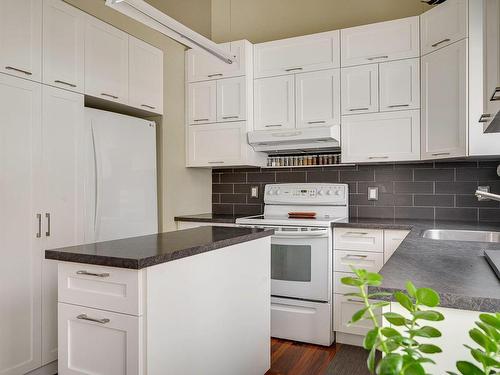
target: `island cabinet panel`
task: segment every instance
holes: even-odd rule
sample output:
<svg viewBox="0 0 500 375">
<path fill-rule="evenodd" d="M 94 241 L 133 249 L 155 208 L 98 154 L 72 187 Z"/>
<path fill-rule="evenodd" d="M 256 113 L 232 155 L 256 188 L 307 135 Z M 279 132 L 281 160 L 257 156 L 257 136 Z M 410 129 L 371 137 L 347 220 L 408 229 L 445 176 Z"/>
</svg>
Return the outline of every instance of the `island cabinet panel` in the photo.
<svg viewBox="0 0 500 375">
<path fill-rule="evenodd" d="M 341 63 L 342 67 L 352 66 L 365 64 L 410 58 L 414 58 L 419 56 L 419 17 L 411 17 L 402 19 L 378 23 L 350 28 L 341 30 Z"/>
<path fill-rule="evenodd" d="M 254 68 L 255 78 L 285 75 L 292 73 L 296 73 L 336 68 L 340 67 L 340 34 L 338 30 L 328 32 L 268 42 L 255 45 L 254 50 Z"/>
<path fill-rule="evenodd" d="M 468 0 L 449 0 L 435 7 L 421 15 L 421 45 L 422 55 L 425 55 L 438 49 L 456 42 L 468 36 Z M 474 2 L 477 0 L 469 0 Z"/>
<path fill-rule="evenodd" d="M 58 370 L 60 375 L 85 375 L 89 374 L 100 375 L 145 375 L 143 368 L 143 318 L 63 303 L 58 303 L 59 325 L 59 344 L 61 348 L 59 358 Z"/>
</svg>

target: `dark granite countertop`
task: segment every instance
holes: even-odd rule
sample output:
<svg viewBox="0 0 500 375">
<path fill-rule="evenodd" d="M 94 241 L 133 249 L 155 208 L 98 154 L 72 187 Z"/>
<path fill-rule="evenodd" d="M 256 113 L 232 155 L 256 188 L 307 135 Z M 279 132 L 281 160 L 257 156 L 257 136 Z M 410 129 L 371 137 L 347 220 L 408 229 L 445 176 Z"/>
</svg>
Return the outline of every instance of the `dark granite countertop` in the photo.
<svg viewBox="0 0 500 375">
<path fill-rule="evenodd" d="M 237 218 L 252 216 L 247 214 L 236 215 L 222 214 L 206 213 L 203 214 L 187 215 L 178 216 L 174 218 L 175 221 L 194 222 L 199 222 L 222 223 L 232 223 L 234 224 Z"/>
<path fill-rule="evenodd" d="M 230 227 L 207 226 L 198 228 L 184 230 L 103 242 L 50 250 L 45 250 L 45 258 L 54 260 L 98 265 L 132 269 L 140 269 L 171 261 L 215 250 L 221 248 L 246 242 L 272 235 L 274 231 L 270 230 Z"/>
<path fill-rule="evenodd" d="M 344 223 L 333 223 L 333 227 L 342 227 L 392 229 L 409 229 L 410 233 L 380 271 L 384 278 L 382 286 L 377 288 L 370 287 L 370 292 L 392 292 L 403 289 L 407 280 L 411 280 L 418 287 L 427 287 L 435 289 L 441 296 L 441 306 L 459 309 L 488 312 L 500 312 L 500 283 L 484 256 L 484 250 L 500 250 L 500 244 L 476 242 L 448 241 L 426 239 L 422 237 L 423 231 L 434 228 L 468 230 L 491 230 L 500 231 L 500 224 L 473 223 L 455 222 L 360 219 L 352 219 Z"/>
</svg>

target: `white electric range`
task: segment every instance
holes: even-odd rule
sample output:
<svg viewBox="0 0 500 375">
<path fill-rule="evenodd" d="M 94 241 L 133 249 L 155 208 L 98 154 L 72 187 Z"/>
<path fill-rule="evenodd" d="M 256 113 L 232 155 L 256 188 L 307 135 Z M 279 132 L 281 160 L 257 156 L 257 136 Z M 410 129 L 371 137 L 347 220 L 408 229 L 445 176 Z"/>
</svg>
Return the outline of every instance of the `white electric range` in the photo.
<svg viewBox="0 0 500 375">
<path fill-rule="evenodd" d="M 272 236 L 271 259 L 271 333 L 273 337 L 281 338 L 329 346 L 334 341 L 333 326 L 332 290 L 333 256 L 333 232 L 331 226 L 332 222 L 344 221 L 348 220 L 348 186 L 344 184 L 270 184 L 265 187 L 264 198 L 265 206 L 263 215 L 237 219 L 236 223 L 242 226 L 273 228 L 276 233 Z M 299 219 L 289 218 L 289 212 L 315 212 L 315 218 Z"/>
</svg>

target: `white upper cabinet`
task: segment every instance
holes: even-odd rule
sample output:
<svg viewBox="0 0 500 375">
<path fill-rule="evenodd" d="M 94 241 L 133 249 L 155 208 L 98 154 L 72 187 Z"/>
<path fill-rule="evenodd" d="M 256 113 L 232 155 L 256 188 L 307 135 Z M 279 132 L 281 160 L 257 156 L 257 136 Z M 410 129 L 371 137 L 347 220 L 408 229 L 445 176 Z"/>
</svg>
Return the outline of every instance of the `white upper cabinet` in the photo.
<svg viewBox="0 0 500 375">
<path fill-rule="evenodd" d="M 163 52 L 159 49 L 152 46 L 136 38 L 129 36 L 129 104 L 134 107 L 155 113 L 163 114 Z"/>
<path fill-rule="evenodd" d="M 246 84 L 246 77 L 238 77 L 234 78 L 230 78 L 217 80 L 217 122 L 238 121 L 245 120 L 246 118 L 247 105 Z"/>
<path fill-rule="evenodd" d="M 408 161 L 420 159 L 420 113 L 417 109 L 412 111 L 404 111 L 386 112 L 344 117 L 342 124 L 342 162 L 347 163 L 370 162 Z"/>
<path fill-rule="evenodd" d="M 467 37 L 468 33 L 468 0 L 447 0 L 446 2 L 435 7 L 421 15 L 421 41 L 422 55 L 426 54 Z"/>
<path fill-rule="evenodd" d="M 378 112 L 379 108 L 379 68 L 378 64 L 366 65 L 341 69 L 341 75 L 342 115 L 350 115 L 364 113 Z"/>
<path fill-rule="evenodd" d="M 217 121 L 217 85 L 215 81 L 209 81 L 207 82 L 202 82 L 192 83 L 188 85 L 188 123 L 192 125 L 208 123 L 213 123 Z"/>
<path fill-rule="evenodd" d="M 294 75 L 288 75 L 275 77 L 258 79 L 254 81 L 255 94 L 254 92 L 255 108 L 254 116 L 255 120 L 255 130 L 271 130 L 293 128 L 295 127 L 295 79 Z"/>
<path fill-rule="evenodd" d="M 41 82 L 42 74 L 42 0 L 0 0 L 0 72 L 35 81 Z"/>
<path fill-rule="evenodd" d="M 228 77 L 233 77 L 245 75 L 246 68 L 252 55 L 251 51 L 252 47 L 251 43 L 245 40 L 221 44 L 218 46 L 234 55 L 237 60 L 231 64 L 228 64 L 211 54 L 201 49 L 190 49 L 187 53 L 187 82 L 193 82 L 217 79 Z"/>
<path fill-rule="evenodd" d="M 485 78 L 484 82 L 485 90 L 484 95 L 485 107 L 485 114 L 489 115 L 485 120 L 485 129 L 487 129 L 489 124 L 494 117 L 500 110 L 500 1 L 496 0 L 486 0 L 485 4 L 486 8 L 485 15 L 485 33 L 486 39 L 485 46 L 486 50 L 485 57 Z"/>
<path fill-rule="evenodd" d="M 293 73 L 335 68 L 340 67 L 340 35 L 339 31 L 332 31 L 323 33 L 315 34 L 258 44 L 254 46 L 254 72 L 256 78 L 283 75 Z"/>
<path fill-rule="evenodd" d="M 303 73 L 296 75 L 296 123 L 298 128 L 324 126 L 340 125 L 340 69 L 333 69 L 323 71 Z"/>
<path fill-rule="evenodd" d="M 379 65 L 380 93 L 380 111 L 406 110 L 411 109 L 420 108 L 420 61 L 417 57 L 416 59 L 403 60 L 391 62 L 383 63 Z"/>
<path fill-rule="evenodd" d="M 355 27 L 341 30 L 341 58 L 342 67 L 401 59 L 419 57 L 419 17 L 411 17 L 402 19 Z"/>
<path fill-rule="evenodd" d="M 125 104 L 128 104 L 128 35 L 121 31 L 95 18 L 89 16 L 86 17 L 85 40 L 85 93 L 92 96 Z"/>
<path fill-rule="evenodd" d="M 427 55 L 422 58 L 422 103 L 422 159 L 434 159 L 467 156 L 467 131 L 467 40 L 465 39 Z"/>
<path fill-rule="evenodd" d="M 84 48 L 85 14 L 79 10 L 67 4 L 61 0 L 43 0 L 43 83 L 73 91 L 84 93 Z"/>
</svg>

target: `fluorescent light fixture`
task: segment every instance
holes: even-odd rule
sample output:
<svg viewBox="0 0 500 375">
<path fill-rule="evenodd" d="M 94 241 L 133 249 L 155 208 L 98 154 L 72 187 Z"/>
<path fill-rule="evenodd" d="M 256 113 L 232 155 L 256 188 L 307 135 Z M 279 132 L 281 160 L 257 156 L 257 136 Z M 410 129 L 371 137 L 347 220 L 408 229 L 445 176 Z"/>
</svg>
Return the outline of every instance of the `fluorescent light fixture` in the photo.
<svg viewBox="0 0 500 375">
<path fill-rule="evenodd" d="M 222 60 L 228 64 L 232 64 L 237 58 L 209 39 L 194 31 L 149 4 L 143 0 L 106 0 L 105 5 L 142 23 L 190 48 L 200 48 Z"/>
</svg>

